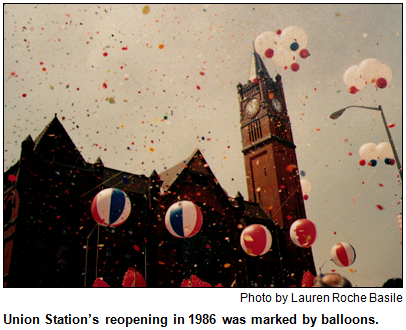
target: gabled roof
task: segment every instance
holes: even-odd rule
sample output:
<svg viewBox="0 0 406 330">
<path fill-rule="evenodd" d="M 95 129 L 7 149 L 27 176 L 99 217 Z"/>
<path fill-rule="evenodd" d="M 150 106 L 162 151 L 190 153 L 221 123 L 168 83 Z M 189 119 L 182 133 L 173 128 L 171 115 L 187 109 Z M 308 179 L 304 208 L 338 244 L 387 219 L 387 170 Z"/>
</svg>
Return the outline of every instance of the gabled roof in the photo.
<svg viewBox="0 0 406 330">
<path fill-rule="evenodd" d="M 127 192 L 132 192 L 141 195 L 145 195 L 148 191 L 149 183 L 149 179 L 144 175 L 139 175 L 126 172 L 115 169 L 104 167 L 103 170 L 103 181 L 102 185 L 104 189 L 113 187 Z"/>
<path fill-rule="evenodd" d="M 87 168 L 88 166 L 80 153 L 64 128 L 58 119 L 56 113 L 55 116 L 51 122 L 47 125 L 34 141 L 34 151 L 43 159 L 63 164 L 69 166 Z"/>
<path fill-rule="evenodd" d="M 192 154 L 188 158 L 169 169 L 163 172 L 159 175 L 160 179 L 163 183 L 162 186 L 165 191 L 170 190 L 171 187 L 184 170 L 187 168 L 194 172 L 197 171 L 202 174 L 211 176 L 215 178 L 214 174 L 213 174 L 199 149 L 195 149 Z M 199 167 L 195 161 L 196 159 L 200 160 L 202 164 Z"/>
</svg>

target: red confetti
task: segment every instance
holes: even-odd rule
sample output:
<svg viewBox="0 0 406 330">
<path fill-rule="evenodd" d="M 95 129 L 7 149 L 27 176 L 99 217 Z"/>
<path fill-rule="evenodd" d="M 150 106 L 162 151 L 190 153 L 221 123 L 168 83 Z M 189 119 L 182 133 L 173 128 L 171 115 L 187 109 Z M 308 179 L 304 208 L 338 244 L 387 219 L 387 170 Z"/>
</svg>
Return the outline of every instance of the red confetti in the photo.
<svg viewBox="0 0 406 330">
<path fill-rule="evenodd" d="M 348 155 L 351 156 L 354 154 L 351 152 L 349 152 Z"/>
<path fill-rule="evenodd" d="M 163 265 L 165 265 L 165 263 L 161 261 L 158 261 L 158 264 Z"/>
<path fill-rule="evenodd" d="M 390 123 L 388 126 L 388 128 L 392 128 L 396 126 L 395 125 L 394 123 Z"/>
<path fill-rule="evenodd" d="M 14 71 L 13 70 L 10 74 L 11 78 L 12 77 L 16 76 L 16 72 Z"/>
<path fill-rule="evenodd" d="M 204 76 L 206 74 L 204 72 L 200 72 L 200 75 Z"/>
<path fill-rule="evenodd" d="M 380 210 L 384 210 L 384 207 L 382 205 L 378 205 L 377 203 L 376 207 Z"/>
<path fill-rule="evenodd" d="M 108 55 L 107 51 L 106 53 L 105 51 L 103 54 L 104 57 L 107 57 Z"/>
<path fill-rule="evenodd" d="M 385 185 L 380 183 L 379 182 L 379 186 L 384 187 L 385 187 Z"/>
<path fill-rule="evenodd" d="M 276 32 L 279 36 L 282 32 L 279 28 Z"/>
<path fill-rule="evenodd" d="M 303 196 L 304 200 L 308 200 L 309 196 L 308 198 L 308 195 L 305 195 Z"/>
<path fill-rule="evenodd" d="M 282 189 L 286 188 L 286 185 L 281 185 L 280 188 Z"/>
<path fill-rule="evenodd" d="M 254 78 L 253 81 L 253 83 L 258 83 L 258 79 L 256 78 Z"/>
<path fill-rule="evenodd" d="M 140 250 L 140 248 L 135 244 L 134 243 L 133 247 L 135 251 L 139 252 Z"/>
<path fill-rule="evenodd" d="M 200 86 L 196 86 L 196 87 L 199 91 L 201 88 Z"/>
<path fill-rule="evenodd" d="M 41 71 L 46 72 L 46 68 L 45 67 L 41 69 L 43 70 Z"/>
<path fill-rule="evenodd" d="M 336 231 L 334 231 L 334 235 L 336 235 Z"/>
<path fill-rule="evenodd" d="M 122 50 L 127 50 L 129 48 L 127 47 L 122 47 Z"/>
<path fill-rule="evenodd" d="M 103 83 L 102 86 L 104 89 L 107 89 L 107 84 L 105 83 Z"/>
<path fill-rule="evenodd" d="M 23 93 L 22 96 L 23 97 L 25 98 L 27 95 L 28 94 Z"/>
</svg>

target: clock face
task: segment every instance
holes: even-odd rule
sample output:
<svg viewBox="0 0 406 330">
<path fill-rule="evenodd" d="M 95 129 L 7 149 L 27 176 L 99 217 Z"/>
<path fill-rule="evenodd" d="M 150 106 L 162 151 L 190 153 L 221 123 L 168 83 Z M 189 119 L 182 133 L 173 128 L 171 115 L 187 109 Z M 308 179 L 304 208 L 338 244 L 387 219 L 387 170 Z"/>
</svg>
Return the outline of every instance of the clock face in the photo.
<svg viewBox="0 0 406 330">
<path fill-rule="evenodd" d="M 275 98 L 273 99 L 272 100 L 272 104 L 273 108 L 277 113 L 281 113 L 282 111 L 282 106 L 280 102 Z"/>
<path fill-rule="evenodd" d="M 259 109 L 259 100 L 255 98 L 254 98 L 249 101 L 248 102 L 245 107 L 245 112 L 248 116 L 252 116 L 256 114 Z"/>
</svg>

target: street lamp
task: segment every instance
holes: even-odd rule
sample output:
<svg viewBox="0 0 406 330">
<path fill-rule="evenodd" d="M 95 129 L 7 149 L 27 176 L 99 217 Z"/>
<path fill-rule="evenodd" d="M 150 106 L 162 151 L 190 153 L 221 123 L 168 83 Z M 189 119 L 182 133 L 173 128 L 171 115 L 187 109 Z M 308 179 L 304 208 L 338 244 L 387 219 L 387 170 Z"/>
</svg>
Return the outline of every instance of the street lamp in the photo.
<svg viewBox="0 0 406 330">
<path fill-rule="evenodd" d="M 403 181 L 402 168 L 399 160 L 398 155 L 396 150 L 390 133 L 388 127 L 384 114 L 381 104 L 377 107 L 371 107 L 361 106 L 351 105 L 339 110 L 335 112 L 330 115 L 330 118 L 334 120 L 338 118 L 349 108 L 359 108 L 371 110 L 376 110 L 381 112 L 382 119 L 389 139 L 390 143 L 398 169 L 399 174 L 402 181 Z"/>
</svg>

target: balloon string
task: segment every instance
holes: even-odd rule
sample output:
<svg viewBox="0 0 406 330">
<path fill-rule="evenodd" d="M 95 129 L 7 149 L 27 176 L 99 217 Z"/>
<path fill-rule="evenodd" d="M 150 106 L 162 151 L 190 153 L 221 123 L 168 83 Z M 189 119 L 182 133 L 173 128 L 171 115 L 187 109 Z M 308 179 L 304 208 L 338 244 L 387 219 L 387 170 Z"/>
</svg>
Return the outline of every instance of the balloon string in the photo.
<svg viewBox="0 0 406 330">
<path fill-rule="evenodd" d="M 120 172 L 118 173 L 112 177 L 106 180 L 90 190 L 85 193 L 78 198 L 80 198 L 84 197 L 86 195 L 99 187 L 103 185 L 107 182 L 113 179 L 119 175 L 123 173 L 124 172 Z M 117 186 L 117 185 L 122 182 L 120 182 L 113 186 L 113 187 Z M 134 175 L 132 175 L 128 178 L 130 178 Z"/>
<path fill-rule="evenodd" d="M 290 195 L 280 207 L 276 212 L 271 215 L 275 216 L 282 208 L 289 200 L 293 195 L 301 186 L 301 184 L 299 184 L 292 192 Z"/>
<path fill-rule="evenodd" d="M 357 196 L 353 197 L 353 202 L 357 198 L 366 187 L 369 181 L 373 175 L 376 171 L 376 169 L 372 172 L 362 188 L 359 191 L 356 195 Z M 351 201 L 343 211 L 335 220 L 337 220 L 344 215 L 344 214 L 350 206 L 351 205 Z"/>
</svg>

